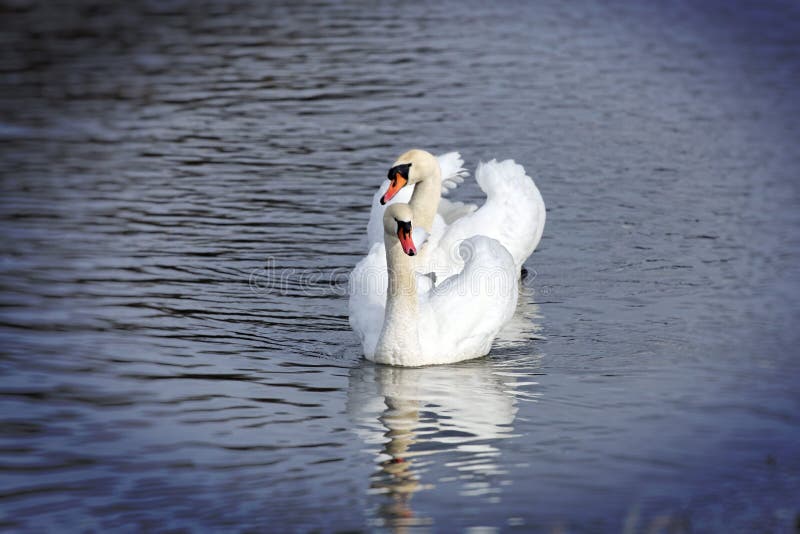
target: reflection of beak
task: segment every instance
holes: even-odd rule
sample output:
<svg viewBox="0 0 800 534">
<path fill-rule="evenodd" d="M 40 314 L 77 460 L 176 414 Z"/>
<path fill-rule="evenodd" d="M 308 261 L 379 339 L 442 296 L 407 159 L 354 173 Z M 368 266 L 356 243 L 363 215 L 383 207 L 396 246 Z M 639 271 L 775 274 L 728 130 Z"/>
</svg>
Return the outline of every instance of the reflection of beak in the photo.
<svg viewBox="0 0 800 534">
<path fill-rule="evenodd" d="M 401 173 L 397 172 L 395 175 L 394 179 L 391 180 L 390 186 L 386 192 L 381 198 L 380 201 L 381 205 L 383 205 L 387 202 L 391 200 L 397 193 L 401 189 L 407 184 L 407 179 L 403 177 Z"/>
<path fill-rule="evenodd" d="M 416 249 L 412 239 L 411 222 L 406 223 L 398 223 L 398 237 L 404 252 L 405 253 L 410 256 L 416 256 Z"/>
</svg>

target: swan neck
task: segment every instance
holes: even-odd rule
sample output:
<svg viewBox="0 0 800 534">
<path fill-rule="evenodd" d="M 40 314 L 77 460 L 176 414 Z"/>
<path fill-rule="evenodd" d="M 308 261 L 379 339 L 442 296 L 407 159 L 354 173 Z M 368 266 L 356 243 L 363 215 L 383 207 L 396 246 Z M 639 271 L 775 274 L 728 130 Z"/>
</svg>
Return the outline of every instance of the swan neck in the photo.
<svg viewBox="0 0 800 534">
<path fill-rule="evenodd" d="M 387 238 L 386 247 L 388 282 L 384 322 L 375 353 L 375 362 L 393 365 L 407 365 L 409 361 L 419 360 L 420 348 L 418 324 L 419 319 L 417 289 L 413 259 L 405 254 L 397 240 L 391 245 Z"/>
<path fill-rule="evenodd" d="M 414 269 L 414 263 L 413 259 L 404 253 L 398 241 L 392 246 L 387 247 L 386 251 L 388 276 L 387 310 L 390 304 L 395 304 L 402 301 L 407 307 L 416 310 L 417 306 L 417 287 Z"/>
<path fill-rule="evenodd" d="M 440 174 L 437 172 L 416 184 L 409 203 L 413 211 L 415 224 L 424 228 L 429 232 L 431 232 L 435 216 L 437 212 L 441 197 L 441 191 L 442 187 Z"/>
</svg>

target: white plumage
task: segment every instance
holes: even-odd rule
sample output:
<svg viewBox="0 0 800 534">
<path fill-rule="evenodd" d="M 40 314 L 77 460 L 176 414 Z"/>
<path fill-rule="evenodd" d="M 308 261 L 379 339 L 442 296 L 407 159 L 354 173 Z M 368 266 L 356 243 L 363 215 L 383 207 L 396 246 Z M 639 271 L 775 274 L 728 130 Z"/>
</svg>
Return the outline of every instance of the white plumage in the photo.
<svg viewBox="0 0 800 534">
<path fill-rule="evenodd" d="M 365 357 L 381 363 L 411 366 L 454 362 L 487 354 L 499 329 L 512 317 L 517 298 L 520 267 L 540 242 L 545 220 L 545 207 L 537 187 L 521 166 L 510 160 L 499 162 L 493 160 L 478 167 L 475 179 L 488 198 L 481 207 L 442 199 L 437 203 L 413 197 L 412 183 L 404 187 L 384 207 L 378 203 L 390 184 L 385 182 L 373 199 L 368 235 L 371 245 L 367 256 L 355 267 L 350 278 L 350 324 L 361 340 Z M 424 208 L 436 212 L 429 235 L 414 226 L 413 240 L 420 254 L 412 259 L 404 254 L 389 219 L 384 220 L 387 213 L 420 219 Z M 463 181 L 462 160 L 456 152 L 437 158 L 443 195 Z M 396 280 L 415 290 L 416 299 L 387 299 L 387 256 Z M 429 176 L 413 176 L 414 183 L 438 179 L 435 172 Z M 417 153 L 408 161 L 422 169 Z M 396 271 L 409 271 L 403 277 Z"/>
</svg>

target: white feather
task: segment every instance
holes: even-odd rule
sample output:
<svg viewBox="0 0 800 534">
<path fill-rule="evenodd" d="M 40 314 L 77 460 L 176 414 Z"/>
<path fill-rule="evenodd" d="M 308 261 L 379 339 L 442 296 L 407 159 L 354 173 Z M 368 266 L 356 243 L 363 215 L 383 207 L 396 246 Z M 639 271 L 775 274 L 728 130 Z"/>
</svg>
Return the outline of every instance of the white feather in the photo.
<svg viewBox="0 0 800 534">
<path fill-rule="evenodd" d="M 541 240 L 546 217 L 543 199 L 532 179 L 526 175 L 524 168 L 512 160 L 492 161 L 478 166 L 475 179 L 488 198 L 481 207 L 442 199 L 431 233 L 423 248 L 417 235 L 412 236 L 419 252 L 417 270 L 420 274 L 435 273 L 435 277 L 417 276 L 419 352 L 408 350 L 408 339 L 398 339 L 392 360 L 384 363 L 413 366 L 453 362 L 487 354 L 498 332 L 512 317 L 517 299 L 520 268 Z M 388 278 L 383 233 L 383 213 L 386 208 L 377 202 L 389 185 L 386 181 L 374 197 L 368 233 L 372 246 L 369 253 L 355 268 L 350 277 L 350 324 L 361 340 L 366 358 L 374 359 L 384 320 Z M 442 182 L 456 186 L 463 181 L 462 161 L 457 152 L 438 157 L 443 173 L 446 167 L 448 179 Z M 407 186 L 401 190 L 389 204 L 409 201 L 413 189 Z"/>
</svg>

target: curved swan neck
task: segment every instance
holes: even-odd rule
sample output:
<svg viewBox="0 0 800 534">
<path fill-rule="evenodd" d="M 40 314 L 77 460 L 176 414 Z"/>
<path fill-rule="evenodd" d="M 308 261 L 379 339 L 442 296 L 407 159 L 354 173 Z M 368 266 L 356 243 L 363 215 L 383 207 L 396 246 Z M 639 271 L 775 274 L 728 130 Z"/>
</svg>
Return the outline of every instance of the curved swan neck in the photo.
<svg viewBox="0 0 800 534">
<path fill-rule="evenodd" d="M 413 211 L 415 224 L 430 232 L 437 212 L 441 197 L 442 182 L 440 173 L 436 172 L 416 184 L 409 203 Z"/>
</svg>

